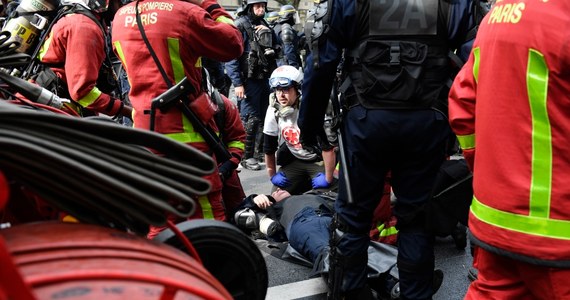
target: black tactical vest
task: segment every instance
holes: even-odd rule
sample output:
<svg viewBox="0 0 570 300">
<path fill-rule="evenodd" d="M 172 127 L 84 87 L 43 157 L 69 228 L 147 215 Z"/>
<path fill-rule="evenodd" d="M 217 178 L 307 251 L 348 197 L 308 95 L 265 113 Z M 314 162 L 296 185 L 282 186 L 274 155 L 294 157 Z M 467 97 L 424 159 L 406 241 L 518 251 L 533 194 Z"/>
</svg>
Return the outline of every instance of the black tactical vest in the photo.
<svg viewBox="0 0 570 300">
<path fill-rule="evenodd" d="M 357 102 L 368 108 L 395 109 L 421 109 L 440 106 L 446 102 L 445 84 L 450 74 L 447 39 L 447 18 L 449 7 L 445 0 L 396 0 L 392 1 L 382 0 L 358 1 L 357 7 L 361 22 L 358 29 L 361 35 L 359 44 L 346 53 L 345 69 L 351 83 L 345 94 L 353 103 Z"/>
<path fill-rule="evenodd" d="M 249 44 L 245 47 L 244 52 L 239 59 L 240 69 L 243 78 L 264 79 L 268 79 L 273 71 L 277 66 L 276 61 L 276 54 L 272 47 L 274 43 L 273 38 L 273 31 L 269 30 L 255 30 L 255 25 L 263 25 L 268 28 L 270 28 L 268 24 L 262 19 L 258 20 L 259 24 L 250 22 L 252 21 L 246 16 L 242 16 L 235 20 L 236 27 L 242 32 L 246 32 Z M 269 55 L 268 53 L 273 53 Z"/>
</svg>

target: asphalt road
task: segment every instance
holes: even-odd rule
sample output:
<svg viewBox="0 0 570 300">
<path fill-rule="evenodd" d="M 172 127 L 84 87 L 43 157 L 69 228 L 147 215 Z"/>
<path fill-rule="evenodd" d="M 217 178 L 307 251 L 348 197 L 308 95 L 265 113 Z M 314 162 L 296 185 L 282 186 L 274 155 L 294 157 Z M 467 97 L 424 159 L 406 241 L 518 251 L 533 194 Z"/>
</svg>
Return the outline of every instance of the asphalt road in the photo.
<svg viewBox="0 0 570 300">
<path fill-rule="evenodd" d="M 258 239 L 257 243 L 262 253 L 265 257 L 269 275 L 269 287 L 266 299 L 270 300 L 279 299 L 326 299 L 326 285 L 321 278 L 309 278 L 310 268 L 276 258 L 268 254 L 270 250 L 265 242 Z M 473 259 L 468 250 L 457 250 L 451 237 L 437 238 L 435 251 L 436 257 L 436 267 L 444 271 L 444 280 L 440 289 L 433 299 L 438 300 L 454 300 L 463 299 L 470 282 L 466 275 Z M 246 195 L 252 194 L 269 193 L 271 185 L 265 169 L 258 171 L 252 171 L 240 168 L 240 176 Z"/>
</svg>

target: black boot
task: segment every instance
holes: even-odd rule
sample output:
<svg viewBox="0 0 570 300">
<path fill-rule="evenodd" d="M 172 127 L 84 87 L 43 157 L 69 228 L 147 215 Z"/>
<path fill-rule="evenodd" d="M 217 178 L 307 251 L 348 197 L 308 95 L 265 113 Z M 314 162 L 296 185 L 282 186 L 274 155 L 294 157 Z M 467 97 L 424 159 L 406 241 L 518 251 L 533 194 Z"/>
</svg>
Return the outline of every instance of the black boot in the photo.
<svg viewBox="0 0 570 300">
<path fill-rule="evenodd" d="M 452 239 L 453 238 L 455 245 L 458 250 L 463 250 L 466 248 L 467 244 L 467 227 L 460 223 L 458 223 L 455 228 L 451 234 Z"/>
<path fill-rule="evenodd" d="M 263 123 L 264 122 L 260 122 L 257 131 L 256 139 L 255 144 L 255 153 L 254 157 L 260 162 L 264 162 L 264 155 L 263 148 L 264 144 Z"/>
<path fill-rule="evenodd" d="M 432 286 L 433 294 L 431 295 L 435 295 L 440 288 L 443 282 L 444 274 L 442 270 L 438 269 L 435 269 L 433 275 L 433 281 Z M 400 286 L 398 281 L 392 288 L 390 292 L 390 297 L 389 299 L 393 300 L 400 299 Z"/>
<path fill-rule="evenodd" d="M 259 120 L 255 117 L 250 115 L 247 119 L 245 126 L 246 136 L 244 154 L 241 164 L 244 168 L 251 170 L 261 170 L 261 166 L 259 164 L 258 160 L 254 157 L 257 132 L 259 125 Z"/>
<path fill-rule="evenodd" d="M 442 270 L 438 269 L 436 269 L 435 271 L 434 269 L 433 280 L 433 294 L 435 295 L 440 288 L 443 282 L 444 274 Z"/>
<path fill-rule="evenodd" d="M 373 300 L 375 299 L 372 292 L 371 288 L 367 285 L 362 288 L 353 290 L 347 292 L 343 295 L 342 299 L 349 300 Z"/>
</svg>

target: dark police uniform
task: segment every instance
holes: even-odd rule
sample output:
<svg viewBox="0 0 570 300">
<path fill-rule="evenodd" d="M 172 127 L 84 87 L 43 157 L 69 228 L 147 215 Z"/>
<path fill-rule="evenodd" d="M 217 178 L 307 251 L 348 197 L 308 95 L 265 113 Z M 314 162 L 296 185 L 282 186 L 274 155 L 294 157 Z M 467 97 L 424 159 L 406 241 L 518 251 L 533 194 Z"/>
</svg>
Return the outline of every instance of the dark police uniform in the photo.
<svg viewBox="0 0 570 300">
<path fill-rule="evenodd" d="M 252 44 L 257 42 L 257 47 L 261 47 L 257 41 L 251 42 L 251 37 L 255 35 L 255 26 L 259 25 L 263 25 L 270 28 L 266 21 L 261 17 L 254 17 L 246 11 L 243 15 L 237 18 L 235 22 L 237 27 L 242 33 L 244 45 L 244 53 L 237 59 L 230 61 L 225 64 L 226 71 L 234 86 L 244 86 L 246 98 L 240 100 L 240 115 L 246 131 L 246 142 L 244 155 L 243 159 L 248 159 L 253 157 L 255 152 L 256 139 L 262 141 L 262 131 L 263 123 L 269 102 L 270 89 L 268 79 L 273 71 L 277 66 L 275 57 L 265 57 L 266 61 L 262 65 L 260 57 L 263 53 L 254 53 L 258 59 L 252 59 Z M 269 48 L 273 48 L 276 56 L 281 51 L 281 47 L 277 43 L 277 37 L 271 29 L 271 44 Z M 257 152 L 262 153 L 262 142 L 258 142 L 258 147 Z M 251 3 L 246 9 L 250 10 Z M 255 0 L 250 2 L 257 3 Z"/>
<path fill-rule="evenodd" d="M 276 34 L 279 38 L 281 43 L 283 46 L 283 56 L 278 62 L 278 66 L 285 65 L 290 65 L 296 68 L 302 67 L 301 60 L 299 53 L 300 51 L 299 47 L 300 43 L 300 38 L 297 31 L 288 23 L 284 21 L 284 23 L 276 25 L 274 29 Z"/>
<path fill-rule="evenodd" d="M 398 263 L 402 299 L 430 299 L 434 292 L 432 287 L 434 264 L 433 235 L 425 230 L 422 208 L 429 199 L 438 170 L 445 158 L 446 142 L 451 132 L 446 115 L 447 101 L 446 83 L 451 73 L 448 55 L 449 51 L 460 48 L 465 42 L 474 24 L 472 1 L 436 0 L 415 1 L 409 0 L 390 1 L 368 0 L 329 0 L 318 3 L 306 25 L 306 36 L 312 51 L 308 56 L 302 90 L 304 100 L 301 104 L 299 123 L 304 144 L 315 144 L 323 124 L 324 116 L 339 61 L 345 50 L 344 74 L 346 78 L 341 87 L 345 109 L 341 130 L 344 141 L 349 176 L 354 203 L 350 203 L 342 169 L 339 196 L 335 204 L 335 221 L 331 227 L 331 271 L 329 275 L 330 298 L 361 298 L 366 290 L 367 234 L 374 209 L 382 195 L 383 182 L 387 172 L 391 170 L 393 190 L 398 200 L 394 210 L 398 220 Z"/>
</svg>

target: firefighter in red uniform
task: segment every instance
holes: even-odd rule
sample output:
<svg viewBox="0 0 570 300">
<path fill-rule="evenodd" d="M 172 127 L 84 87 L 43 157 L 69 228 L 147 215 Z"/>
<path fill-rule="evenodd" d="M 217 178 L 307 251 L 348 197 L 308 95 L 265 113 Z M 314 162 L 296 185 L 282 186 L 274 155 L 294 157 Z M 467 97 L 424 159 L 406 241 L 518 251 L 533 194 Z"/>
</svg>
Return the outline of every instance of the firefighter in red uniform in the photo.
<svg viewBox="0 0 570 300">
<path fill-rule="evenodd" d="M 133 117 L 135 128 L 150 129 L 150 117 L 147 113 L 151 107 L 151 100 L 168 89 L 167 85 L 141 36 L 136 19 L 135 8 L 138 4 L 141 22 L 149 43 L 156 54 L 170 82 L 178 83 L 186 76 L 197 91 L 189 96 L 191 102 L 202 93 L 202 70 L 200 57 L 205 56 L 214 60 L 227 61 L 238 57 L 243 51 L 241 32 L 234 26 L 232 17 L 214 0 L 192 0 L 188 1 L 170 0 L 153 1 L 145 0 L 129 3 L 118 10 L 113 21 L 112 36 L 114 49 L 121 60 L 131 85 L 129 96 L 134 108 Z M 210 147 L 178 108 L 173 107 L 163 112 L 157 110 L 154 125 L 155 131 L 192 146 L 214 157 Z M 221 197 L 222 184 L 219 174 L 216 172 L 205 177 L 212 184 L 211 192 L 206 196 L 197 197 L 198 210 L 191 218 L 203 218 L 225 220 L 226 216 Z M 206 124 L 217 131 L 216 121 L 212 117 Z M 150 233 L 149 238 L 157 233 L 156 230 Z"/>
<path fill-rule="evenodd" d="M 466 299 L 570 299 L 570 287 L 567 283 L 570 273 L 570 186 L 567 181 L 570 164 L 568 157 L 570 150 L 570 52 L 567 46 L 570 42 L 570 35 L 567 29 L 570 22 L 570 1 L 551 1 L 503 0 L 497 2 L 481 23 L 469 60 L 456 78 L 449 95 L 450 122 L 464 150 L 464 154 L 474 173 L 473 181 L 474 197 L 470 208 L 469 223 L 473 243 L 477 246 L 473 264 L 479 271 L 478 279 L 470 285 Z"/>
<path fill-rule="evenodd" d="M 216 117 L 216 121 L 217 125 L 220 130 L 220 135 L 221 139 L 231 155 L 230 159 L 224 162 L 219 162 L 219 173 L 223 182 L 222 195 L 226 211 L 227 218 L 232 218 L 234 212 L 246 196 L 240 179 L 238 175 L 237 168 L 242 158 L 244 151 L 246 134 L 239 113 L 237 106 L 230 101 L 227 97 L 221 95 L 221 101 L 223 101 L 223 109 L 221 109 L 222 105 L 218 105 L 219 108 Z"/>
<path fill-rule="evenodd" d="M 109 0 L 63 0 L 62 5 L 74 6 L 74 13 L 65 15 L 55 23 L 47 39 L 43 44 L 38 56 L 39 60 L 45 65 L 51 68 L 66 85 L 65 93 L 70 95 L 60 95 L 61 97 L 70 98 L 83 108 L 95 113 L 103 113 L 111 116 L 120 115 L 131 118 L 132 108 L 123 104 L 120 100 L 102 92 L 96 85 L 99 76 L 99 72 L 106 57 L 106 50 L 104 32 L 105 26 L 100 14 L 108 10 Z M 74 108 L 80 110 L 79 106 Z"/>
</svg>

